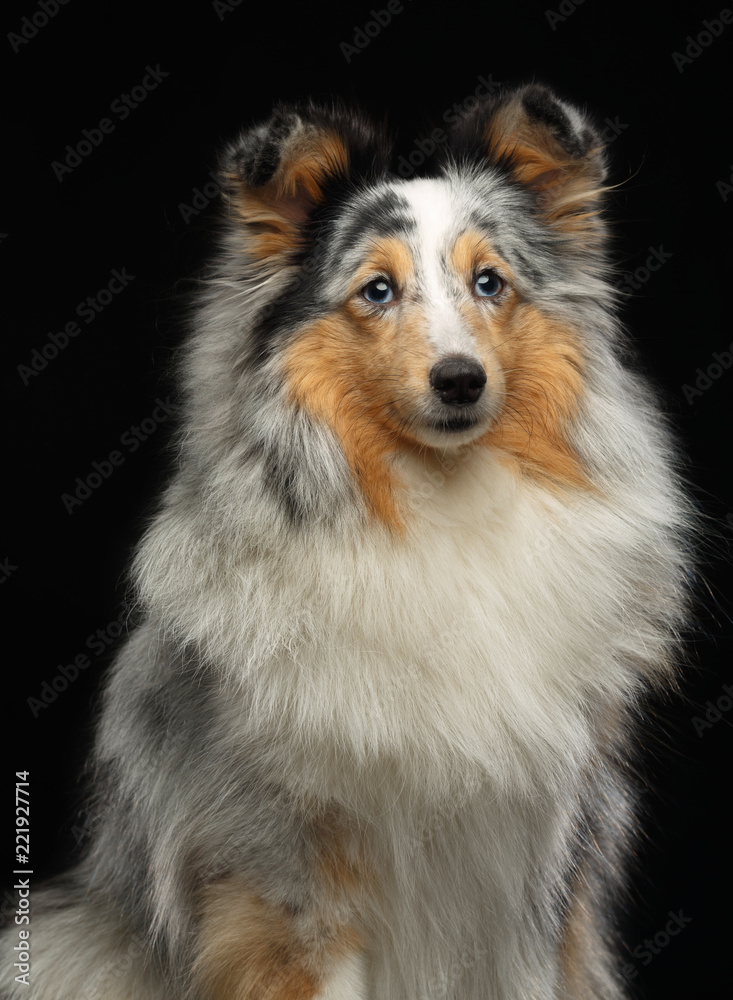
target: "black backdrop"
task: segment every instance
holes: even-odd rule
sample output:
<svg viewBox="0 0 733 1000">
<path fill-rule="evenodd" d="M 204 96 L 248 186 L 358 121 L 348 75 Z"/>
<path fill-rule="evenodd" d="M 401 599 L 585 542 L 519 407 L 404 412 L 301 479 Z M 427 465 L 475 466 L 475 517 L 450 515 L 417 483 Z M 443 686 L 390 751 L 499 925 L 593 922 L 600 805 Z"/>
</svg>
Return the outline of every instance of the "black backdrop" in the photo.
<svg viewBox="0 0 733 1000">
<path fill-rule="evenodd" d="M 59 870 L 85 833 L 79 782 L 95 699 L 124 610 L 125 564 L 167 466 L 168 408 L 176 396 L 167 374 L 180 337 L 179 307 L 206 252 L 216 147 L 242 125 L 265 117 L 274 101 L 308 95 L 352 99 L 398 128 L 404 155 L 415 154 L 422 125 L 498 84 L 544 81 L 591 109 L 606 132 L 618 188 L 610 206 L 627 297 L 626 314 L 648 372 L 661 386 L 690 458 L 689 475 L 710 518 L 701 632 L 691 648 L 697 665 L 683 683 L 683 698 L 661 708 L 662 736 L 647 747 L 648 839 L 641 844 L 626 930 L 630 979 L 649 999 L 729 996 L 730 913 L 728 812 L 733 676 L 724 644 L 732 629 L 724 588 L 733 505 L 726 497 L 731 429 L 727 404 L 733 382 L 729 303 L 733 206 L 733 145 L 730 128 L 732 10 L 706 3 L 684 13 L 670 6 L 591 2 L 503 3 L 351 2 L 333 10 L 200 0 L 185 5 L 28 1 L 2 14 L 7 121 L 3 133 L 4 191 L 0 243 L 5 305 L 3 395 L 10 405 L 3 436 L 9 451 L 3 493 L 8 502 L 0 569 L 2 606 L 8 614 L 5 636 L 8 726 L 4 800 L 10 802 L 15 770 L 29 769 L 32 795 L 32 856 L 35 878 Z M 1 843 L 3 882 L 12 880 L 12 825 Z M 86 497 L 72 503 L 78 483 L 96 472 Z M 680 915 L 679 933 L 668 935 L 670 913 Z M 13 909 L 5 895 L 0 921 Z"/>
</svg>

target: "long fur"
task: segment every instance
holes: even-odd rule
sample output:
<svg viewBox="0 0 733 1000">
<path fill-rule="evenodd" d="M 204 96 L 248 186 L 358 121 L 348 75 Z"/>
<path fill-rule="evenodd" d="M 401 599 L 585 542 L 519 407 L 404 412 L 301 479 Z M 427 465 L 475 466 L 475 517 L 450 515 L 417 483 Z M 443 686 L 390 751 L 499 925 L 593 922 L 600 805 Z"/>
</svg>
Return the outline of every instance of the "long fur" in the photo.
<svg viewBox="0 0 733 1000">
<path fill-rule="evenodd" d="M 295 1000 L 620 1000 L 624 995 L 613 928 L 635 822 L 630 776 L 640 700 L 650 688 L 673 684 L 690 574 L 691 510 L 679 486 L 674 445 L 652 392 L 625 362 L 600 212 L 606 173 L 604 154 L 587 115 L 534 85 L 486 103 L 456 125 L 447 150 L 417 179 L 391 177 L 384 133 L 343 107 L 283 107 L 224 151 L 222 247 L 202 294 L 181 374 L 184 396 L 178 470 L 137 553 L 133 574 L 145 621 L 120 651 L 109 679 L 96 741 L 93 844 L 80 866 L 58 885 L 34 892 L 30 988 L 16 982 L 8 959 L 0 977 L 3 1000 Z M 433 371 L 443 358 L 470 359 L 487 373 L 478 402 L 441 402 Z M 492 302 L 478 301 L 472 259 L 503 285 Z M 363 293 L 376 274 L 396 288 L 394 304 L 374 305 Z"/>
</svg>

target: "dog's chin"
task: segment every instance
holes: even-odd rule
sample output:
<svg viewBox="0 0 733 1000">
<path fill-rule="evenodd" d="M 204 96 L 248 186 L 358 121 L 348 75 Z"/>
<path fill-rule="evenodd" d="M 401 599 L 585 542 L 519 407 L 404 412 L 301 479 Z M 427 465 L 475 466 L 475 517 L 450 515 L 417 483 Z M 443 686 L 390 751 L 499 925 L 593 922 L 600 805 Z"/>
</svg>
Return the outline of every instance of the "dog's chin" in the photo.
<svg viewBox="0 0 733 1000">
<path fill-rule="evenodd" d="M 422 422 L 414 431 L 422 444 L 442 450 L 448 450 L 465 446 L 483 435 L 489 428 L 492 421 L 490 417 L 454 413 Z"/>
</svg>

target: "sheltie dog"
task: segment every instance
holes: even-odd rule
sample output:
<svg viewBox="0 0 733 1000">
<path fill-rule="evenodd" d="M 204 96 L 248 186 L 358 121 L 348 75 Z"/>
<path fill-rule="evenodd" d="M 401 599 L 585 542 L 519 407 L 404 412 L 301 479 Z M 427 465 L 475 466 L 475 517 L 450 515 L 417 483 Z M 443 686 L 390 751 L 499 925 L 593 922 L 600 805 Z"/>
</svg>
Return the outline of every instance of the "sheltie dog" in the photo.
<svg viewBox="0 0 733 1000">
<path fill-rule="evenodd" d="M 342 106 L 280 105 L 267 122 L 244 132 L 222 155 L 222 250 L 206 280 L 185 356 L 177 469 L 137 554 L 133 574 L 143 621 L 120 651 L 108 681 L 94 752 L 93 831 L 87 855 L 70 875 L 32 893 L 29 986 L 18 980 L 8 934 L 2 998 L 37 1000 L 609 1000 L 625 996 L 614 926 L 635 812 L 630 769 L 642 698 L 674 683 L 681 631 L 688 617 L 692 512 L 679 480 L 677 452 L 655 396 L 628 363 L 616 312 L 602 209 L 607 163 L 590 118 L 541 85 L 506 91 L 467 113 L 420 175 L 405 179 L 390 172 L 387 134 Z"/>
</svg>

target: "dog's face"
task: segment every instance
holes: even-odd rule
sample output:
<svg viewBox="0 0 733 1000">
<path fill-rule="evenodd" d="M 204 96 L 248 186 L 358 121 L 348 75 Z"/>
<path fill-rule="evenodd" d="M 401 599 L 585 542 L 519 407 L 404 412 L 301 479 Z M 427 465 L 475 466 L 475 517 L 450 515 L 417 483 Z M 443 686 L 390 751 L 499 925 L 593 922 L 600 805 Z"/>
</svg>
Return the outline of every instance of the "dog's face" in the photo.
<svg viewBox="0 0 733 1000">
<path fill-rule="evenodd" d="M 293 396 L 311 410 L 314 406 L 333 423 L 337 409 L 359 407 L 359 419 L 391 440 L 441 448 L 463 445 L 496 429 L 521 396 L 525 408 L 532 391 L 526 380 L 530 372 L 551 378 L 559 404 L 576 394 L 581 355 L 573 338 L 533 306 L 525 283 L 501 248 L 511 239 L 511 230 L 502 239 L 500 221 L 508 199 L 490 176 L 437 178 L 383 184 L 345 204 L 337 225 L 348 232 L 350 216 L 364 211 L 364 223 L 340 245 L 336 231 L 321 295 L 327 300 L 328 315 L 303 325 L 285 352 L 285 368 Z M 373 221 L 364 205 L 374 201 Z"/>
<path fill-rule="evenodd" d="M 339 225 L 346 229 L 349 217 L 358 214 L 374 199 L 373 222 L 367 207 L 365 222 L 332 258 L 327 294 L 332 306 L 329 315 L 306 326 L 287 352 L 286 368 L 293 395 L 306 406 L 320 388 L 338 381 L 340 398 L 358 398 L 370 423 L 381 427 L 391 439 L 402 438 L 420 445 L 442 447 L 471 440 L 485 432 L 501 413 L 507 388 L 504 369 L 495 350 L 506 339 L 502 332 L 516 300 L 511 269 L 492 246 L 484 227 L 471 222 L 469 185 L 438 179 L 383 184 L 346 204 Z"/>
<path fill-rule="evenodd" d="M 499 449 L 550 477 L 577 484 L 583 476 L 565 434 L 582 394 L 584 349 L 568 308 L 585 277 L 590 283 L 602 228 L 594 215 L 604 170 L 597 138 L 582 116 L 541 87 L 529 87 L 479 108 L 456 129 L 443 158 L 426 177 L 407 180 L 388 175 L 385 138 L 348 113 L 312 108 L 279 110 L 269 123 L 244 135 L 228 154 L 225 171 L 236 242 L 251 274 L 273 294 L 253 326 L 254 364 L 273 366 L 291 403 L 334 430 L 353 472 L 373 500 L 390 486 L 382 483 L 386 455 L 400 449 L 451 449 L 474 441 Z"/>
</svg>

